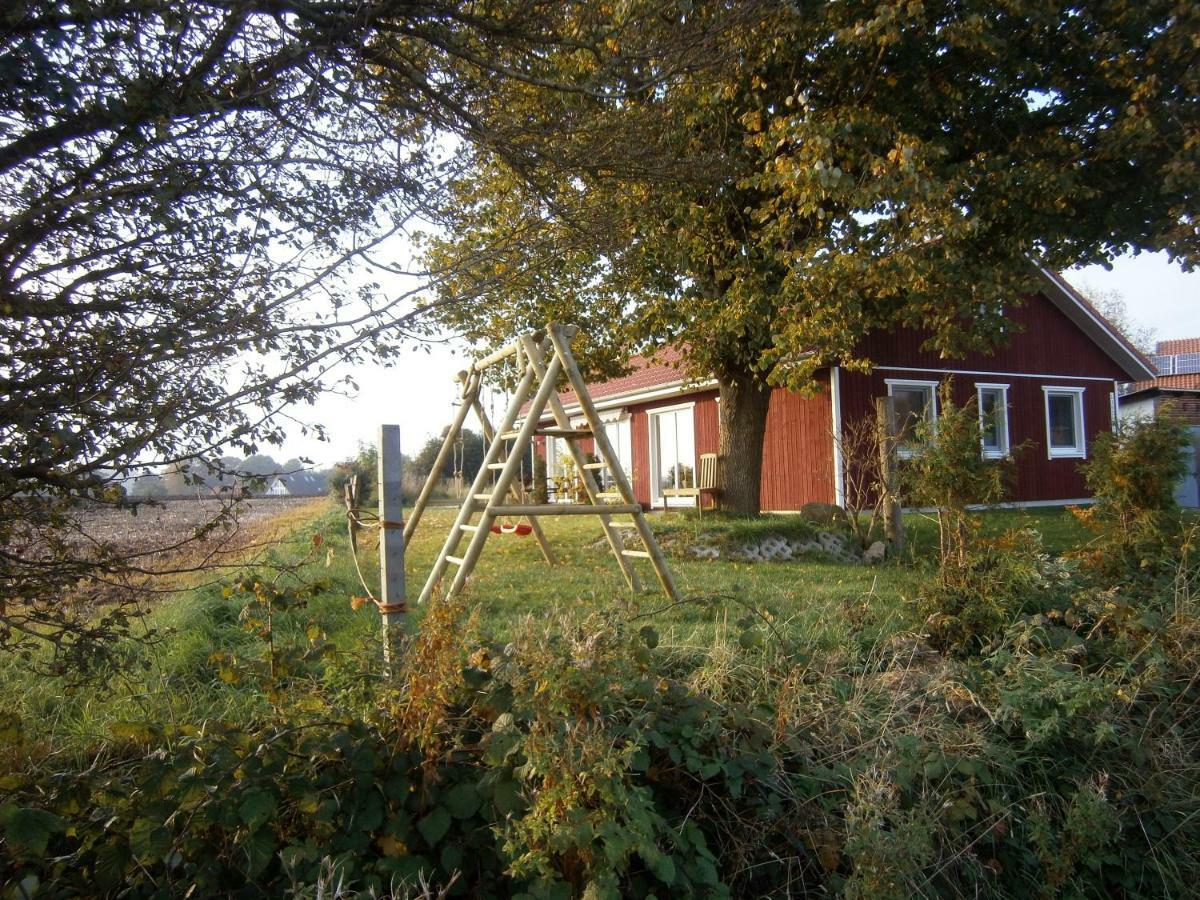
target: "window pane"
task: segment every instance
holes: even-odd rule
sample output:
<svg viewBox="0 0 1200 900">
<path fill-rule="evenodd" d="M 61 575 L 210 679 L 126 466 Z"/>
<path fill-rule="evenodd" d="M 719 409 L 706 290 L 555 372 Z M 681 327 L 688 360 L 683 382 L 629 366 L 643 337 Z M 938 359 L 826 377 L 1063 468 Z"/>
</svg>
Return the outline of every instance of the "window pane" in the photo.
<svg viewBox="0 0 1200 900">
<path fill-rule="evenodd" d="M 1001 417 L 1006 413 L 1001 403 L 1002 392 L 992 389 L 984 389 L 980 391 L 979 399 L 981 418 L 981 424 L 982 442 L 985 449 L 998 452 L 1003 450 L 1001 435 Z"/>
<path fill-rule="evenodd" d="M 611 467 L 619 465 L 628 477 L 631 469 L 630 444 L 630 424 L 628 419 L 605 423 L 605 433 L 616 455 L 616 460 L 606 460 L 611 468 L 600 470 L 602 486 L 607 489 L 613 487 L 614 479 Z"/>
<path fill-rule="evenodd" d="M 691 410 L 682 410 L 675 413 L 678 453 L 676 464 L 676 486 L 683 488 L 691 488 L 695 486 L 694 460 L 695 460 L 694 433 Z"/>
<path fill-rule="evenodd" d="M 655 482 L 657 486 L 654 496 L 661 497 L 662 490 L 694 487 L 695 481 L 694 464 L 695 454 L 692 409 L 685 409 L 668 412 L 652 414 L 652 434 L 655 445 Z M 678 498 L 670 497 L 666 499 L 667 505 L 690 505 L 694 502 L 692 498 Z"/>
<path fill-rule="evenodd" d="M 910 443 L 915 440 L 915 430 L 918 422 L 930 416 L 932 396 L 932 389 L 927 387 L 913 387 L 893 385 L 891 389 L 900 441 L 904 443 Z"/>
<path fill-rule="evenodd" d="M 1073 394 L 1049 394 L 1048 398 L 1049 434 L 1051 448 L 1074 448 L 1078 446 L 1076 430 L 1076 416 L 1075 412 L 1077 396 Z"/>
<path fill-rule="evenodd" d="M 675 488 L 674 473 L 677 456 L 676 427 L 674 414 L 663 414 L 655 417 L 656 421 L 658 456 L 658 471 L 657 475 L 660 488 Z"/>
</svg>

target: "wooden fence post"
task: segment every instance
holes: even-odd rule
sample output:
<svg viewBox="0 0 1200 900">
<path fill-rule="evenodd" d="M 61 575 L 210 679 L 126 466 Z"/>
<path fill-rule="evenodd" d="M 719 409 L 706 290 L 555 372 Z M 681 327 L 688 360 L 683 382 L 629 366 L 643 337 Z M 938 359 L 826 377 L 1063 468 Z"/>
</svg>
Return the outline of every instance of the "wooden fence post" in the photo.
<svg viewBox="0 0 1200 900">
<path fill-rule="evenodd" d="M 896 458 L 896 450 L 898 442 L 898 428 L 893 397 L 877 397 L 876 401 L 877 429 L 882 486 L 886 494 L 884 523 L 885 535 L 891 553 L 900 553 L 904 547 L 904 532 L 899 497 L 898 472 Z"/>
<path fill-rule="evenodd" d="M 398 425 L 381 425 L 378 446 L 378 512 L 380 535 L 379 544 L 381 592 L 379 600 L 385 668 L 385 674 L 390 677 L 401 648 L 406 617 L 404 559 L 404 541 L 402 512 L 400 432 Z"/>
</svg>

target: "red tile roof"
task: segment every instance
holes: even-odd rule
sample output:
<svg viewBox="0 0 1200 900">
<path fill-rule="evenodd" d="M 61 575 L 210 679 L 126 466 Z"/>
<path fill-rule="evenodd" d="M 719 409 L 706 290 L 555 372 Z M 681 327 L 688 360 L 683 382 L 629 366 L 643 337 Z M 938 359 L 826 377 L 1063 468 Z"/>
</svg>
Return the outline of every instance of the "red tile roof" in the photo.
<svg viewBox="0 0 1200 900">
<path fill-rule="evenodd" d="M 679 365 L 683 355 L 677 348 L 664 348 L 649 357 L 637 355 L 630 360 L 631 371 L 627 375 L 588 385 L 593 400 L 637 392 L 680 381 L 684 377 Z M 559 398 L 564 405 L 569 406 L 578 402 L 573 390 L 559 393 Z"/>
<path fill-rule="evenodd" d="M 1140 381 L 1131 385 L 1124 395 L 1132 394 L 1153 389 L 1164 391 L 1195 391 L 1200 392 L 1200 372 L 1191 374 L 1185 374 L 1161 376 L 1153 380 Z"/>
<path fill-rule="evenodd" d="M 668 347 L 659 350 L 649 356 L 634 356 L 629 360 L 630 374 L 608 380 L 590 383 L 589 388 L 592 399 L 597 401 L 606 398 L 638 393 L 666 385 L 678 383 L 685 378 L 679 365 L 684 355 L 680 349 Z M 578 402 L 575 392 L 567 390 L 557 395 L 564 406 L 570 407 Z M 522 412 L 528 409 L 528 402 L 522 406 Z"/>
<path fill-rule="evenodd" d="M 1174 339 L 1158 342 L 1155 351 L 1157 355 L 1178 355 L 1192 353 L 1200 353 L 1200 338 L 1184 338 L 1182 339 Z"/>
</svg>

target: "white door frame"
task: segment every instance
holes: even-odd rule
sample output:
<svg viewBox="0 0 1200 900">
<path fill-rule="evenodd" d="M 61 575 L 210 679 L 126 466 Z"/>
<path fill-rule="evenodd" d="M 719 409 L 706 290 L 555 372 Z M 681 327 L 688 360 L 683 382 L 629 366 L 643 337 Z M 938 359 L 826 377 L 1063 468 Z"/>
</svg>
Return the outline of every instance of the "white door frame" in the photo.
<svg viewBox="0 0 1200 900">
<path fill-rule="evenodd" d="M 694 479 L 698 477 L 696 450 L 694 409 L 696 404 L 691 402 L 647 410 L 648 422 L 647 434 L 649 443 L 650 475 L 650 494 L 651 506 L 659 508 L 678 507 L 695 507 L 697 497 L 682 497 L 666 498 L 661 495 L 658 441 L 655 439 L 658 431 L 654 418 L 662 414 L 675 413 L 687 410 L 691 413 L 692 470 Z"/>
</svg>

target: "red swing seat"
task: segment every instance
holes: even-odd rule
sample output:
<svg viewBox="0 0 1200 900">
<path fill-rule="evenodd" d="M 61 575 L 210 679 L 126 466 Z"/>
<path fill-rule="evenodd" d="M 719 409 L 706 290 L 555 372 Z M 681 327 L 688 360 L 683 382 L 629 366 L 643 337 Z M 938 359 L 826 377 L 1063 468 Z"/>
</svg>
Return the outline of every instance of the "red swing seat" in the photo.
<svg viewBox="0 0 1200 900">
<path fill-rule="evenodd" d="M 510 524 L 508 523 L 501 524 L 496 522 L 491 526 L 490 531 L 495 534 L 508 535 L 526 536 L 532 533 L 532 526 L 524 522 Z"/>
</svg>

